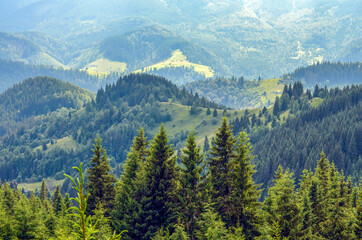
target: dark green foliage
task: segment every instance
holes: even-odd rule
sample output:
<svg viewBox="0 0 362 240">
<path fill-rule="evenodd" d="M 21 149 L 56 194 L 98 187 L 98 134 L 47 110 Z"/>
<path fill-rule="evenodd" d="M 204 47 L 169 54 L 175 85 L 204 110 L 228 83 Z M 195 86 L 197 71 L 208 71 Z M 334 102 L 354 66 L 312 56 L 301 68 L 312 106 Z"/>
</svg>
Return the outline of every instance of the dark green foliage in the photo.
<svg viewBox="0 0 362 240">
<path fill-rule="evenodd" d="M 216 109 L 214 109 L 213 112 L 213 117 L 217 117 L 218 115 L 218 113 Z"/>
<path fill-rule="evenodd" d="M 195 132 L 191 132 L 188 137 L 186 144 L 185 149 L 182 150 L 183 155 L 181 155 L 180 185 L 178 192 L 179 204 L 179 215 L 182 220 L 185 230 L 193 240 L 195 235 L 195 230 L 197 229 L 197 225 L 196 221 L 199 217 L 201 213 L 202 207 L 201 177 L 203 159 L 203 155 L 201 153 L 201 149 L 196 146 Z"/>
<path fill-rule="evenodd" d="M 112 210 L 114 202 L 115 192 L 114 186 L 113 186 L 116 181 L 115 177 L 110 173 L 111 169 L 108 160 L 107 156 L 106 151 L 102 146 L 102 140 L 98 135 L 95 140 L 94 149 L 92 150 L 94 154 L 90 162 L 90 167 L 87 171 L 87 175 L 88 181 L 86 187 L 88 194 L 90 194 L 88 202 L 88 207 L 87 209 L 88 213 L 92 213 L 96 208 L 97 203 L 101 203 L 105 209 L 108 214 Z"/>
<path fill-rule="evenodd" d="M 335 163 L 337 167 L 352 177 L 352 182 L 357 182 L 361 176 L 362 167 L 360 163 L 361 151 L 360 139 L 361 133 L 360 116 L 362 116 L 362 110 L 361 106 L 362 100 L 362 91 L 361 86 L 353 86 L 342 89 L 337 88 L 329 90 L 322 103 L 316 107 L 310 107 L 305 110 L 301 110 L 295 117 L 286 120 L 284 124 L 271 130 L 267 129 L 258 129 L 258 131 L 252 131 L 249 135 L 254 146 L 254 150 L 257 155 L 255 162 L 258 162 L 257 168 L 258 172 L 255 175 L 256 182 L 262 183 L 266 186 L 270 185 L 269 180 L 279 163 L 294 170 L 296 176 L 301 176 L 303 168 L 310 169 L 314 168 L 320 152 L 324 150 L 326 157 Z M 356 140 L 352 139 L 354 134 Z"/>
<path fill-rule="evenodd" d="M 297 239 L 297 235 L 299 230 L 300 218 L 299 214 L 300 210 L 296 200 L 294 181 L 292 174 L 288 170 L 284 171 L 280 165 L 275 175 L 274 185 L 269 190 L 268 197 L 264 203 L 264 208 L 266 215 L 265 217 L 269 231 L 267 235 L 273 238 L 278 238 L 279 234 L 283 238 Z"/>
<path fill-rule="evenodd" d="M 274 106 L 273 109 L 273 115 L 278 116 L 280 112 L 280 101 L 278 95 L 275 100 Z"/>
<path fill-rule="evenodd" d="M 53 196 L 53 204 L 54 212 L 57 216 L 61 214 L 64 209 L 64 201 L 60 191 L 60 187 L 58 186 L 57 186 Z"/>
<path fill-rule="evenodd" d="M 73 85 L 52 79 L 40 78 L 25 81 L 0 96 L 8 106 L 0 107 L 4 114 L 0 114 L 4 121 L 0 121 L 0 136 L 4 135 L 0 141 L 0 175 L 2 179 L 18 179 L 18 181 L 37 181 L 37 176 L 47 177 L 56 175 L 61 177 L 64 172 L 70 172 L 73 164 L 92 157 L 89 150 L 92 146 L 92 141 L 96 131 L 105 140 L 104 144 L 111 159 L 110 163 L 113 168 L 117 169 L 127 156 L 127 152 L 140 126 L 154 127 L 160 123 L 171 120 L 171 114 L 166 110 L 160 111 L 160 101 L 167 101 L 171 99 L 191 106 L 215 108 L 219 106 L 203 98 L 199 98 L 197 94 L 193 95 L 160 77 L 143 74 L 133 74 L 122 77 L 116 84 L 110 85 L 98 91 L 97 98 L 93 100 L 94 95 Z M 25 119 L 21 108 L 19 113 L 15 108 L 22 107 L 31 109 L 30 106 L 39 106 L 39 112 L 29 112 L 33 115 Z M 58 140 L 66 142 L 66 147 L 58 146 Z M 41 152 L 41 146 L 46 144 L 48 149 Z M 21 116 L 22 122 L 17 121 Z"/>
<path fill-rule="evenodd" d="M 90 239 L 91 235 L 98 239 L 119 239 L 124 229 L 128 230 L 127 239 L 225 239 L 236 240 L 260 238 L 265 239 L 359 239 L 361 232 L 360 225 L 361 217 L 361 190 L 354 189 L 351 177 L 346 181 L 344 175 L 339 173 L 335 166 L 328 161 L 323 151 L 314 171 L 304 170 L 297 192 L 291 172 L 279 166 L 275 174 L 273 186 L 269 188 L 268 196 L 263 203 L 257 201 L 260 195 L 259 185 L 255 184 L 252 177 L 256 171 L 251 163 L 253 159 L 250 143 L 245 132 L 239 134 L 238 142 L 234 139 L 225 117 L 211 148 L 208 168 L 205 168 L 207 182 L 203 182 L 201 149 L 196 146 L 194 131 L 190 133 L 181 160 L 181 167 L 176 167 L 176 156 L 168 141 L 163 125 L 148 150 L 143 128 L 139 130 L 139 135 L 135 137 L 119 184 L 115 206 L 112 215 L 112 228 L 100 198 L 96 202 L 96 208 L 92 217 L 86 214 L 88 196 L 84 191 L 85 183 L 81 164 L 77 169 L 81 176 L 76 182 L 70 177 L 78 194 L 78 198 L 72 198 L 78 207 L 71 207 L 71 202 L 67 194 L 63 203 L 59 187 L 57 187 L 51 203 L 44 197 L 43 201 L 32 193 L 28 199 L 21 191 L 10 189 L 9 184 L 0 185 L 0 237 L 4 239 L 66 239 L 73 232 L 78 239 Z M 97 138 L 94 150 L 97 159 L 106 159 L 105 152 L 101 145 L 101 139 Z M 43 180 L 41 196 L 46 196 L 46 186 Z M 226 174 L 218 174 L 217 169 L 227 169 Z M 224 177 L 225 182 L 217 182 L 217 177 Z M 69 220 L 73 223 L 73 227 L 68 224 Z M 217 206 L 221 211 L 214 210 Z"/>
<path fill-rule="evenodd" d="M 129 234 L 131 237 L 133 233 L 132 229 L 136 225 L 135 220 L 137 212 L 140 207 L 139 198 L 136 187 L 141 182 L 137 182 L 137 177 L 141 177 L 141 173 L 145 163 L 148 152 L 147 146 L 149 144 L 146 137 L 144 136 L 144 132 L 143 128 L 140 128 L 138 134 L 134 139 L 123 168 L 123 173 L 121 179 L 116 188 L 116 193 L 114 209 L 112 211 L 112 224 L 115 230 L 119 232 L 123 230 L 129 230 Z"/>
<path fill-rule="evenodd" d="M 40 192 L 40 196 L 39 196 L 41 201 L 44 203 L 48 198 L 48 191 L 44 178 L 42 181 Z"/>
<path fill-rule="evenodd" d="M 343 63 L 339 62 L 335 63 L 329 61 L 321 63 L 318 62 L 314 64 L 307 67 L 301 67 L 297 69 L 292 73 L 283 75 L 283 80 L 288 81 L 292 80 L 293 82 L 300 81 L 304 82 L 307 87 L 312 87 L 316 84 L 323 86 L 327 85 L 331 87 L 334 86 L 342 86 L 354 84 L 359 84 L 362 76 L 361 64 L 360 62 L 348 63 Z M 314 97 L 318 97 L 318 95 L 313 94 Z M 315 93 L 319 92 L 315 90 Z"/>
<path fill-rule="evenodd" d="M 176 215 L 175 210 L 176 194 L 176 179 L 178 174 L 176 167 L 176 158 L 174 154 L 174 151 L 170 145 L 168 145 L 168 137 L 162 124 L 160 130 L 151 143 L 148 156 L 144 168 L 144 173 L 142 174 L 140 186 L 138 187 L 139 191 L 142 191 L 142 196 L 139 203 L 141 204 L 141 212 L 137 217 L 138 222 L 143 223 L 131 227 L 135 228 L 133 233 L 138 235 L 137 239 L 149 239 L 154 236 L 158 228 L 162 226 L 171 227 L 175 220 Z M 129 230 L 131 235 L 131 230 Z"/>
<path fill-rule="evenodd" d="M 234 149 L 234 145 L 236 141 L 231 130 L 231 126 L 228 124 L 226 116 L 224 117 L 222 123 L 217 132 L 215 138 L 212 143 L 209 153 L 208 160 L 208 166 L 209 170 L 207 178 L 210 186 L 211 196 L 215 209 L 220 215 L 224 219 L 226 216 L 226 203 L 229 197 L 230 192 L 231 194 L 229 173 L 230 171 L 230 162 L 235 156 Z"/>
<path fill-rule="evenodd" d="M 208 152 L 210 148 L 209 140 L 208 140 L 207 136 L 205 136 L 203 150 L 204 153 Z"/>
<path fill-rule="evenodd" d="M 260 205 L 258 201 L 260 197 L 260 192 L 263 190 L 259 190 L 260 185 L 256 185 L 253 180 L 253 175 L 256 171 L 251 163 L 251 162 L 254 157 L 252 154 L 252 147 L 246 134 L 244 131 L 239 134 L 235 152 L 235 158 L 232 159 L 230 163 L 230 171 L 229 175 L 231 183 L 230 182 L 231 191 L 228 206 L 229 211 L 227 216 L 231 226 L 236 228 L 240 226 L 246 238 L 251 239 L 259 234 L 258 231 L 258 225 L 260 222 L 260 218 L 258 217 L 257 210 Z"/>
<path fill-rule="evenodd" d="M 102 89 L 98 90 L 96 100 L 97 106 L 103 109 L 108 99 L 114 105 L 118 104 L 121 100 L 127 102 L 129 106 L 139 105 L 143 100 L 152 104 L 152 101 L 168 102 L 173 96 L 184 105 L 191 106 L 195 105 L 195 107 L 210 107 L 215 108 L 220 106 L 218 104 L 208 101 L 204 97 L 200 98 L 197 93 L 194 95 L 190 93 L 184 88 L 181 90 L 174 84 L 162 77 L 145 74 L 130 74 L 120 78 L 115 84 L 106 86 L 105 90 Z M 153 99 L 150 103 L 150 96 Z M 133 90 L 137 89 L 137 91 Z"/>
</svg>

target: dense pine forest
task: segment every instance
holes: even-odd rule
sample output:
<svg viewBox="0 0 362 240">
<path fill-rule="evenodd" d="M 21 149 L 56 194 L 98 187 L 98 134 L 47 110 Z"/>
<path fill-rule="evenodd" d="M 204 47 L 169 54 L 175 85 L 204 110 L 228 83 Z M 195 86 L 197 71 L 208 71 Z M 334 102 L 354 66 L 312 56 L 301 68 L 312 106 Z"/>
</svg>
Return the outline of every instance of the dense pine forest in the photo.
<svg viewBox="0 0 362 240">
<path fill-rule="evenodd" d="M 44 180 L 38 194 L 28 193 L 29 197 L 15 188 L 11 189 L 8 183 L 2 183 L 0 190 L 0 237 L 6 239 L 171 239 L 361 239 L 362 188 L 353 184 L 351 178 L 347 177 L 321 152 L 319 160 L 314 163 L 314 170 L 304 170 L 300 181 L 297 185 L 292 171 L 279 166 L 274 175 L 273 182 L 264 201 L 259 201 L 263 186 L 254 182 L 253 175 L 257 172 L 252 162 L 255 156 L 247 134 L 243 131 L 235 137 L 226 117 L 216 133 L 206 157 L 197 146 L 194 132 L 190 132 L 179 159 L 169 142 L 165 128 L 161 125 L 158 133 L 150 142 L 140 128 L 129 151 L 120 181 L 111 174 L 106 149 L 102 147 L 102 138 L 96 137 L 89 167 L 85 171 L 82 164 L 75 168 L 74 177 L 68 176 L 78 194 L 76 198 L 70 198 L 68 194 L 62 196 L 59 186 L 51 197 Z"/>
<path fill-rule="evenodd" d="M 232 110 L 178 87 L 164 78 L 146 74 L 129 74 L 100 90 L 95 94 L 68 83 L 47 77 L 36 77 L 15 85 L 0 96 L 1 128 L 0 174 L 2 182 L 0 193 L 0 239 L 85 239 L 139 239 L 359 239 L 361 235 L 361 187 L 359 182 L 361 174 L 361 85 L 354 85 L 341 88 L 314 87 L 313 91 L 304 88 L 301 82 L 285 85 L 282 94 L 276 97 L 274 107 L 238 111 Z M 174 117 L 168 109 L 174 105 L 188 108 L 188 115 L 194 118 L 212 118 L 212 125 L 223 119 L 216 133 L 201 143 L 196 141 L 197 129 L 183 129 L 183 133 L 170 139 L 163 124 L 172 121 Z M 63 180 L 65 174 L 66 180 L 53 191 L 48 191 L 45 176 Z M 40 189 L 26 191 L 17 185 L 24 181 L 29 183 L 43 181 Z M 155 136 L 148 131 L 162 124 Z"/>
<path fill-rule="evenodd" d="M 154 127 L 163 122 L 171 121 L 172 117 L 169 111 L 160 109 L 161 102 L 170 100 L 195 109 L 206 108 L 224 108 L 199 96 L 190 93 L 184 89 L 180 90 L 177 86 L 163 78 L 144 74 L 132 74 L 120 78 L 116 83 L 100 89 L 95 96 L 87 91 L 68 83 L 46 77 L 39 77 L 27 80 L 9 89 L 1 96 L 0 110 L 1 114 L 0 133 L 1 138 L 0 145 L 0 179 L 5 180 L 17 179 L 18 182 L 39 180 L 39 176 L 46 177 L 56 175 L 61 178 L 63 174 L 71 171 L 72 163 L 79 163 L 85 159 L 91 158 L 89 150 L 92 145 L 94 134 L 99 133 L 105 140 L 108 152 L 112 156 L 111 165 L 116 168 L 126 158 L 128 149 L 140 126 Z M 59 147 L 58 143 L 68 146 L 65 148 Z M 172 140 L 177 143 L 178 139 Z"/>
<path fill-rule="evenodd" d="M 308 87 L 313 87 L 316 83 L 323 87 L 326 86 L 344 86 L 354 84 L 359 84 L 361 79 L 362 69 L 362 63 L 360 62 L 345 63 L 339 62 L 331 62 L 328 61 L 320 63 L 318 62 L 312 65 L 305 67 L 300 67 L 293 72 L 288 74 L 283 74 L 283 81 L 298 81 L 303 82 L 304 85 Z"/>
<path fill-rule="evenodd" d="M 250 135 L 251 141 L 254 145 L 257 156 L 255 160 L 259 172 L 256 176 L 256 181 L 267 186 L 271 184 L 273 173 L 279 165 L 293 169 L 297 176 L 302 174 L 303 169 L 312 169 L 319 153 L 323 150 L 329 159 L 335 163 L 337 167 L 347 175 L 351 176 L 354 182 L 358 182 L 362 173 L 362 142 L 361 107 L 362 91 L 361 86 L 354 85 L 342 89 L 336 88 L 329 89 L 325 88 L 319 89 L 317 85 L 312 93 L 309 89 L 303 93 L 303 86 L 298 82 L 291 85 L 286 85 L 282 95 L 276 98 L 272 113 L 265 108 L 257 114 L 250 114 L 232 121 L 233 129 L 236 134 L 244 128 Z"/>
</svg>

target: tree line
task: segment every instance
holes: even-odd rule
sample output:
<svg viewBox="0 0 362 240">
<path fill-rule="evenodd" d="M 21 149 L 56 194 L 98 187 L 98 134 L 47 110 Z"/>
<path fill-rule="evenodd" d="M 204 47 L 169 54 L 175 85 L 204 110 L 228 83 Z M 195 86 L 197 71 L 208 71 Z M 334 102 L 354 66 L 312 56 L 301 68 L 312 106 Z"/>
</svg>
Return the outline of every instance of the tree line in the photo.
<svg viewBox="0 0 362 240">
<path fill-rule="evenodd" d="M 58 187 L 50 201 L 44 181 L 38 197 L 31 193 L 29 198 L 17 190 L 11 190 L 6 182 L 0 189 L 0 237 L 7 239 L 15 237 L 26 239 L 83 239 L 91 239 L 91 235 L 97 239 L 113 239 L 121 237 L 125 239 L 289 239 L 361 239 L 362 230 L 362 186 L 353 186 L 351 178 L 346 178 L 343 172 L 339 172 L 334 163 L 330 162 L 322 152 L 313 170 L 304 170 L 297 186 L 292 172 L 279 166 L 275 172 L 273 182 L 264 201 L 260 201 L 262 186 L 254 182 L 255 167 L 252 146 L 246 133 L 242 131 L 235 137 L 226 117 L 224 118 L 210 145 L 210 149 L 205 156 L 197 145 L 194 132 L 189 133 L 185 146 L 179 159 L 173 148 L 169 143 L 167 134 L 162 124 L 157 135 L 149 142 L 141 127 L 128 153 L 120 180 L 116 180 L 111 173 L 106 151 L 102 145 L 102 140 L 97 136 L 93 150 L 93 156 L 88 164 L 87 181 L 83 179 L 82 166 L 76 168 L 80 175 L 79 180 L 73 182 L 78 195 L 72 202 L 67 194 L 63 199 Z"/>
</svg>

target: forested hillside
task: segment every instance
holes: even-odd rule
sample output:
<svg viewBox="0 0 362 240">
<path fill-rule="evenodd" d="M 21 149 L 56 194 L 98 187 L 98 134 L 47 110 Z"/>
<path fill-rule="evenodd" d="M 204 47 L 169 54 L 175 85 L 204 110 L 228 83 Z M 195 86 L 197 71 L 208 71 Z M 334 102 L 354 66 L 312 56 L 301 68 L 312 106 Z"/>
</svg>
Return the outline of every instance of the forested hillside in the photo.
<svg viewBox="0 0 362 240">
<path fill-rule="evenodd" d="M 242 77 L 238 77 L 224 78 L 224 77 L 193 82 L 186 84 L 186 88 L 191 91 L 196 92 L 201 96 L 203 96 L 216 102 L 236 109 L 245 108 L 261 108 L 265 106 L 269 107 L 274 101 L 276 96 L 280 95 L 283 89 L 283 84 L 279 83 L 279 79 L 270 79 L 264 80 L 260 79 L 251 81 Z"/>
<path fill-rule="evenodd" d="M 50 195 L 44 179 L 40 191 L 25 194 L 16 189 L 16 184 L 12 183 L 15 189 L 11 189 L 8 183 L 0 184 L 0 238 L 39 239 L 85 239 L 91 237 L 98 239 L 208 239 L 212 240 L 227 239 L 331 239 L 352 240 L 361 238 L 362 185 L 357 186 L 321 153 L 318 161 L 314 162 L 312 170 L 304 170 L 297 188 L 293 172 L 280 166 L 275 172 L 271 186 L 264 201 L 260 202 L 261 185 L 254 182 L 255 166 L 251 163 L 255 156 L 246 133 L 242 132 L 235 137 L 225 117 L 217 132 L 206 157 L 196 145 L 194 132 L 190 133 L 178 164 L 178 159 L 172 147 L 169 143 L 167 134 L 162 124 L 152 141 L 147 140 L 141 127 L 129 151 L 121 179 L 117 181 L 112 174 L 106 150 L 102 145 L 102 139 L 97 136 L 92 150 L 94 154 L 90 160 L 89 167 L 85 170 L 82 162 L 78 167 L 74 167 L 74 178 L 66 174 L 78 195 L 71 199 L 68 194 L 62 195 L 59 187 Z"/>
<path fill-rule="evenodd" d="M 13 87 L 0 96 L 4 105 L 0 105 L 3 112 L 2 118 L 7 118 L 1 122 L 1 131 L 3 136 L 0 142 L 0 175 L 2 180 L 16 179 L 20 182 L 25 181 L 36 181 L 40 177 L 54 176 L 61 177 L 63 172 L 70 172 L 72 163 L 78 163 L 90 157 L 89 149 L 92 145 L 92 140 L 97 133 L 105 139 L 112 166 L 117 166 L 125 159 L 128 149 L 137 130 L 141 126 L 152 128 L 158 127 L 161 122 L 167 122 L 172 120 L 171 112 L 161 102 L 184 104 L 179 107 L 175 105 L 177 111 L 184 111 L 185 107 L 189 116 L 191 108 L 195 111 L 195 116 L 209 108 L 221 108 L 220 106 L 205 99 L 189 93 L 185 89 L 181 90 L 175 85 L 163 78 L 144 74 L 132 74 L 121 78 L 114 84 L 101 88 L 97 93 L 95 98 L 88 92 L 72 85 L 54 79 L 44 78 L 29 79 Z M 185 133 L 180 129 L 178 134 L 185 135 Z M 179 142 L 178 137 L 174 143 Z M 8 132 L 9 127 L 12 131 Z"/>
<path fill-rule="evenodd" d="M 25 64 L 21 62 L 16 62 L 4 60 L 0 60 L 0 80 L 1 78 L 0 93 L 1 93 L 15 84 L 20 82 L 27 78 L 33 78 L 39 76 L 46 76 L 55 78 L 60 79 L 64 81 L 70 82 L 88 90 L 93 91 L 97 91 L 100 87 L 113 82 L 120 76 L 114 73 L 106 75 L 93 75 L 89 74 L 85 71 L 73 69 L 54 68 L 54 67 L 39 65 L 33 65 Z"/>
<path fill-rule="evenodd" d="M 280 99 L 278 98 L 273 109 L 274 115 L 278 117 L 288 113 L 289 117 L 283 125 L 275 124 L 273 129 L 261 126 L 251 130 L 251 140 L 255 148 L 254 150 L 257 155 L 255 161 L 258 171 L 255 178 L 257 182 L 263 182 L 265 187 L 271 184 L 271 178 L 278 165 L 292 169 L 298 176 L 302 174 L 303 169 L 312 169 L 317 159 L 318 153 L 324 151 L 327 157 L 341 170 L 347 175 L 351 175 L 353 182 L 358 182 L 362 173 L 362 123 L 362 92 L 361 85 L 354 85 L 342 89 L 334 88 L 329 90 L 325 88 L 314 91 L 313 98 L 310 91 L 298 97 L 288 93 L 288 88 L 283 94 Z M 242 129 L 244 121 L 234 123 L 238 130 Z"/>
<path fill-rule="evenodd" d="M 360 62 L 347 63 L 335 62 L 325 62 L 313 64 L 307 67 L 300 67 L 293 72 L 283 76 L 283 81 L 287 82 L 292 81 L 294 82 L 299 81 L 303 83 L 307 88 L 313 87 L 317 84 L 321 87 L 327 86 L 329 87 L 333 87 L 337 86 L 342 87 L 347 85 L 356 84 L 361 84 L 362 80 L 362 63 Z"/>
</svg>

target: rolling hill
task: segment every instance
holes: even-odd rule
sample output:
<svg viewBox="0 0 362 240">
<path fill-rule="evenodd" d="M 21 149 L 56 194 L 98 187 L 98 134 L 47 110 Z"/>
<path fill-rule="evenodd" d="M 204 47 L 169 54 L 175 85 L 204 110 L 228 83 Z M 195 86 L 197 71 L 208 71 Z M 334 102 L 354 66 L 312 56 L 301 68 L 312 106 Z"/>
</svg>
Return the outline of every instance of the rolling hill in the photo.
<svg viewBox="0 0 362 240">
<path fill-rule="evenodd" d="M 186 138 L 185 129 L 192 123 L 199 123 L 195 130 L 205 134 L 217 128 L 218 119 L 209 116 L 205 118 L 207 108 L 221 108 L 221 106 L 199 97 L 179 88 L 164 78 L 143 74 L 132 74 L 120 78 L 116 83 L 100 89 L 95 96 L 87 91 L 68 83 L 46 77 L 29 79 L 17 85 L 0 95 L 1 102 L 0 109 L 2 113 L 0 132 L 2 136 L 0 140 L 0 173 L 2 180 L 18 178 L 19 182 L 26 181 L 36 181 L 38 175 L 54 177 L 58 173 L 61 177 L 63 172 L 69 172 L 73 164 L 90 158 L 92 143 L 97 133 L 102 137 L 113 167 L 119 169 L 121 163 L 125 158 L 132 140 L 140 126 L 147 128 L 146 133 L 151 137 L 163 121 L 168 127 L 173 120 L 171 139 L 176 146 L 181 147 L 178 143 Z M 195 113 L 190 115 L 191 107 L 196 108 Z M 198 136 L 199 141 L 206 135 Z M 223 110 L 217 110 L 221 116 Z M 233 117 L 240 116 L 240 111 Z"/>
</svg>

